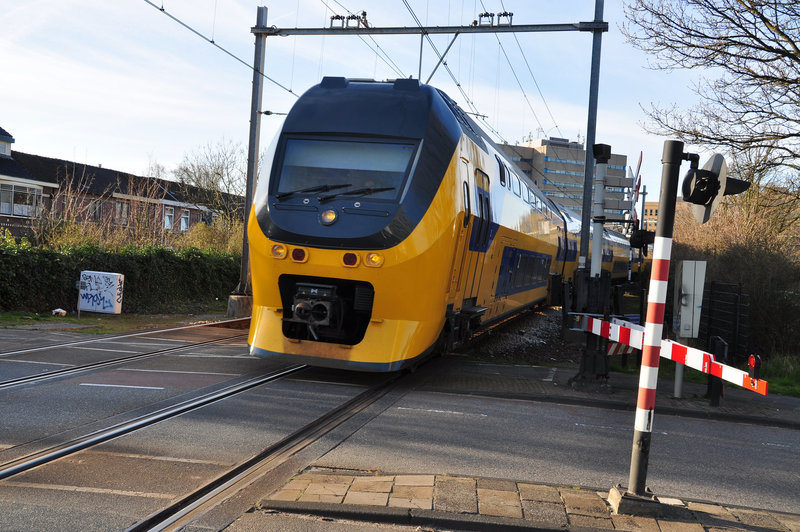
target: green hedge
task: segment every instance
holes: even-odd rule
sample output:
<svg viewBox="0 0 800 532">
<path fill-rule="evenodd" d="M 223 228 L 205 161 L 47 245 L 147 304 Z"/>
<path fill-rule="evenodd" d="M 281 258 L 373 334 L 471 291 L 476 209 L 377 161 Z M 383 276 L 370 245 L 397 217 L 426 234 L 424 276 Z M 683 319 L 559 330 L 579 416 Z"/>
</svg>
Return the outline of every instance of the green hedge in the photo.
<svg viewBox="0 0 800 532">
<path fill-rule="evenodd" d="M 75 310 L 77 305 L 77 283 L 81 271 L 90 270 L 125 274 L 123 313 L 159 313 L 175 311 L 188 303 L 212 301 L 216 298 L 227 298 L 238 282 L 241 256 L 194 249 L 172 250 L 163 247 L 125 248 L 119 251 L 109 251 L 93 246 L 79 246 L 62 251 L 33 247 L 25 242 L 16 243 L 11 239 L 0 239 L 0 311 L 23 311 L 46 312 L 56 308 Z"/>
</svg>

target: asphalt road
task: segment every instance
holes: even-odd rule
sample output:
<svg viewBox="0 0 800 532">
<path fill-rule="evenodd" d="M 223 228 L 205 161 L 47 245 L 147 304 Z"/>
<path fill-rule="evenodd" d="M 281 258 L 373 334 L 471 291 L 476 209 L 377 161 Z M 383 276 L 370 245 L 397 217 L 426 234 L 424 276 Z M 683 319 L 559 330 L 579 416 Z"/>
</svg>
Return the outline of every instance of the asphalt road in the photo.
<svg viewBox="0 0 800 532">
<path fill-rule="evenodd" d="M 162 506 L 175 497 L 264 448 L 373 383 L 377 376 L 312 370 L 112 441 L 0 483 L 0 530 L 106 530 L 123 528 Z M 425 377 L 426 367 L 414 374 L 421 386 L 395 395 L 368 413 L 292 471 L 283 470 L 275 486 L 307 465 L 400 473 L 428 473 L 475 476 L 607 490 L 617 483 L 627 483 L 634 413 L 593 407 L 451 393 Z M 254 373 L 277 369 L 270 362 L 250 357 L 243 342 L 230 345 L 211 345 L 117 367 L 32 385 L 0 390 L 0 458 L 8 459 L 46 442 L 155 404 L 173 401 Z M 800 430 L 662 415 L 656 416 L 647 483 L 657 494 L 800 514 Z M 132 339 L 123 344 L 102 344 L 2 359 L 6 377 L 148 349 L 156 342 Z M 512 381 L 514 377 L 488 367 L 470 367 L 468 385 Z M 525 371 L 552 380 L 552 367 Z M 241 503 L 253 505 L 263 493 Z"/>
<path fill-rule="evenodd" d="M 505 478 L 566 486 L 573 485 L 607 490 L 618 483 L 627 484 L 631 456 L 633 413 L 596 408 L 431 392 L 411 392 L 350 438 L 319 460 L 316 465 L 366 470 L 377 469 L 394 473 L 413 472 Z M 656 418 L 650 453 L 648 484 L 657 495 L 681 497 L 796 513 L 800 512 L 800 432 L 795 430 L 663 415 Z"/>
</svg>

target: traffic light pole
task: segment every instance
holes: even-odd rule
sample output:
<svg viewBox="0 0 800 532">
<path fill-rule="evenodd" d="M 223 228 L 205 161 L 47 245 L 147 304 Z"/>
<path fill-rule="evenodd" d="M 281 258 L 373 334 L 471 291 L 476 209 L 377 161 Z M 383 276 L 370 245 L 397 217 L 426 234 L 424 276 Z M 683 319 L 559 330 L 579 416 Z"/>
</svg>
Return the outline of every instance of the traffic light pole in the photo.
<svg viewBox="0 0 800 532">
<path fill-rule="evenodd" d="M 602 36 L 602 31 L 595 31 L 593 35 L 593 40 L 590 71 L 590 81 L 585 158 L 583 194 L 582 205 L 579 262 L 578 267 L 582 269 L 587 267 L 590 240 L 589 229 L 591 216 L 592 198 L 593 154 L 589 152 L 589 147 L 594 145 L 595 141 L 599 85 L 599 78 Z M 595 0 L 595 23 L 601 23 L 603 16 L 604 0 Z"/>
<path fill-rule="evenodd" d="M 591 279 L 600 276 L 602 266 L 602 251 L 603 229 L 605 221 L 605 212 L 604 208 L 605 194 L 605 181 L 608 163 L 611 156 L 611 146 L 604 144 L 594 144 L 592 147 L 593 154 L 596 166 L 594 194 L 592 199 L 593 203 L 592 218 L 592 248 L 590 273 Z"/>
<path fill-rule="evenodd" d="M 646 479 L 649 456 L 657 381 L 668 280 L 677 194 L 681 162 L 686 158 L 683 151 L 684 143 L 679 141 L 665 141 L 662 159 L 662 181 L 651 273 L 642 357 L 628 488 L 630 495 L 646 496 Z"/>
</svg>

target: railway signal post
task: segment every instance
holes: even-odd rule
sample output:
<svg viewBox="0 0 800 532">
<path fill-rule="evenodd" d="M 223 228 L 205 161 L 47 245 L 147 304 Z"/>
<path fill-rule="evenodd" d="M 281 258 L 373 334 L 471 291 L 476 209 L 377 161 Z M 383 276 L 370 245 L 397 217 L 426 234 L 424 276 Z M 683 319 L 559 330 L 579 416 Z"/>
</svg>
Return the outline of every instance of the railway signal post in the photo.
<svg viewBox="0 0 800 532">
<path fill-rule="evenodd" d="M 241 317 L 250 315 L 252 311 L 252 290 L 250 282 L 250 274 L 248 232 L 249 215 L 252 204 L 258 170 L 259 145 L 261 118 L 262 94 L 262 73 L 264 69 L 266 36 L 254 31 L 255 37 L 253 76 L 248 151 L 245 204 L 244 209 L 243 244 L 240 265 L 240 275 L 238 285 L 229 297 L 227 313 L 227 317 Z M 260 5 L 257 9 L 257 19 L 255 28 L 266 28 L 268 8 Z"/>
<path fill-rule="evenodd" d="M 705 222 L 724 194 L 735 194 L 745 190 L 750 184 L 737 180 L 727 180 L 727 172 L 721 155 L 715 155 L 703 169 L 698 169 L 699 155 L 684 153 L 684 143 L 679 141 L 665 141 L 662 158 L 662 182 L 651 272 L 636 411 L 631 461 L 627 492 L 618 486 L 609 492 L 609 500 L 617 513 L 640 513 L 658 512 L 660 507 L 646 486 L 646 479 L 651 439 L 667 289 L 680 166 L 683 160 L 690 160 L 690 168 L 683 185 L 684 200 L 695 204 L 698 221 Z"/>
</svg>

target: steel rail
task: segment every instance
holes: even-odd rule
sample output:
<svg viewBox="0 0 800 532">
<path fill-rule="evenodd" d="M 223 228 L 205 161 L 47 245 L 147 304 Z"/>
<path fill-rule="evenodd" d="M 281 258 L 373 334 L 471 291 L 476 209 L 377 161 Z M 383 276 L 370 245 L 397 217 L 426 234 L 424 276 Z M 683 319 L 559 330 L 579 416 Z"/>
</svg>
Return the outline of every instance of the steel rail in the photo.
<svg viewBox="0 0 800 532">
<path fill-rule="evenodd" d="M 173 530 L 181 529 L 204 513 L 255 481 L 291 457 L 318 440 L 384 396 L 396 386 L 403 374 L 396 374 L 363 392 L 335 408 L 249 459 L 165 508 L 151 515 L 130 527 L 124 532 L 133 532 Z"/>
<path fill-rule="evenodd" d="M 85 449 L 149 426 L 159 422 L 200 408 L 294 373 L 308 367 L 304 365 L 296 365 L 262 376 L 253 378 L 238 384 L 229 386 L 221 390 L 192 399 L 183 402 L 91 433 L 8 462 L 0 466 L 0 480 L 4 479 Z"/>
<path fill-rule="evenodd" d="M 100 337 L 87 340 L 81 340 L 59 344 L 54 344 L 6 352 L 0 352 L 0 357 L 4 357 L 14 355 L 72 346 L 134 337 L 170 332 L 202 327 L 210 327 L 229 324 L 239 323 L 250 319 L 248 317 L 209 323 L 189 325 L 164 329 L 153 329 L 121 335 Z"/>
<path fill-rule="evenodd" d="M 193 343 L 188 345 L 172 347 L 144 353 L 140 353 L 84 365 L 61 369 L 39 374 L 27 376 L 0 382 L 0 390 L 30 383 L 52 379 L 91 370 L 120 364 L 136 360 L 140 360 L 172 352 L 195 348 L 199 346 L 207 345 L 247 336 L 246 334 L 237 334 L 233 336 Z"/>
</svg>

